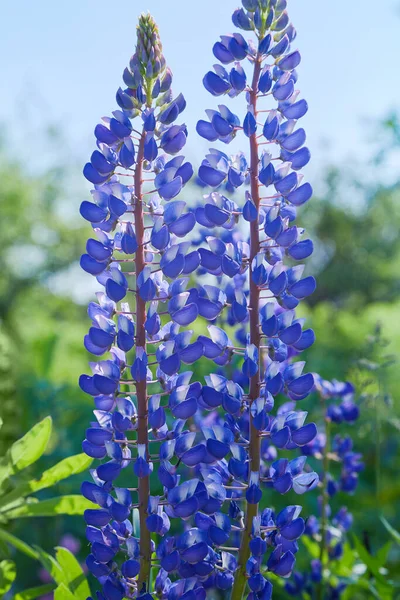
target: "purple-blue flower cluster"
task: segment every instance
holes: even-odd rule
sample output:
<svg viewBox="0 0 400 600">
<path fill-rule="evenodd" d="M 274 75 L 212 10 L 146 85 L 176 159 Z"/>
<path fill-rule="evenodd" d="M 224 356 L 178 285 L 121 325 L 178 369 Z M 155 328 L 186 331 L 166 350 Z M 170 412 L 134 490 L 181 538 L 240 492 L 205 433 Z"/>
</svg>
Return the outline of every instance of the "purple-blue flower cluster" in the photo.
<svg viewBox="0 0 400 600">
<path fill-rule="evenodd" d="M 314 388 L 314 375 L 304 372 L 305 363 L 297 359 L 299 353 L 313 344 L 315 335 L 294 312 L 299 302 L 314 292 L 316 282 L 312 276 L 303 277 L 304 266 L 301 262 L 313 252 L 313 244 L 295 223 L 297 209 L 311 198 L 312 190 L 300 171 L 310 160 L 310 152 L 304 145 L 307 136 L 297 122 L 307 113 L 307 102 L 299 97 L 296 68 L 300 62 L 300 53 L 291 47 L 296 35 L 286 11 L 286 0 L 245 0 L 233 16 L 233 22 L 240 30 L 253 33 L 253 39 L 247 40 L 241 32 L 222 36 L 212 49 L 218 63 L 203 78 L 204 87 L 214 96 L 245 97 L 245 113 L 239 116 L 224 104 L 206 112 L 207 120 L 200 120 L 197 125 L 198 134 L 210 142 L 219 141 L 229 145 L 241 132 L 247 139 L 248 155 L 243 153 L 232 155 L 212 147 L 199 168 L 198 176 L 202 183 L 215 189 L 196 210 L 196 219 L 200 226 L 201 271 L 207 280 L 212 274 L 227 297 L 227 308 L 215 316 L 215 323 L 209 328 L 211 341 L 205 344 L 205 355 L 224 368 L 223 374 L 210 376 L 209 389 L 215 388 L 220 394 L 220 403 L 226 411 L 223 427 L 233 433 L 241 444 L 227 464 L 236 487 L 243 487 L 241 510 L 243 529 L 239 534 L 237 565 L 234 577 L 232 599 L 239 600 L 249 586 L 249 600 L 270 598 L 272 586 L 265 576 L 268 571 L 284 576 L 290 575 L 294 565 L 298 539 L 304 528 L 304 523 L 298 515 L 298 507 L 288 507 L 288 514 L 295 513 L 296 533 L 289 543 L 281 536 L 275 535 L 270 554 L 266 553 L 268 545 L 257 555 L 253 549 L 265 511 L 260 513 L 258 506 L 263 497 L 262 487 L 267 486 L 282 494 L 292 489 L 300 494 L 318 485 L 318 476 L 305 468 L 306 456 L 292 459 L 277 458 L 277 449 L 293 450 L 311 443 L 317 435 L 316 425 L 305 422 L 307 413 L 296 411 L 295 404 L 308 396 Z M 272 414 L 276 398 L 287 397 L 274 418 Z M 227 401 L 225 389 L 235 390 L 234 400 Z M 235 201 L 225 197 L 225 191 L 236 190 Z M 235 342 L 228 340 L 227 329 L 233 327 Z M 242 189 L 242 201 L 237 200 Z"/>
<path fill-rule="evenodd" d="M 303 593 L 308 593 L 313 598 L 316 592 L 318 598 L 339 599 L 346 588 L 346 581 L 337 578 L 331 579 L 331 563 L 340 559 L 343 555 L 346 536 L 353 523 L 353 517 L 345 505 L 333 511 L 332 505 L 341 493 L 354 494 L 357 487 L 359 474 L 363 469 L 362 454 L 353 451 L 353 440 L 349 435 L 333 434 L 334 427 L 354 424 L 359 416 L 359 407 L 354 401 L 354 387 L 350 382 L 327 381 L 315 375 L 315 388 L 319 396 L 324 413 L 325 431 L 319 433 L 314 440 L 301 448 L 302 454 L 321 461 L 321 494 L 318 499 L 319 513 L 317 517 L 313 515 L 308 518 L 305 533 L 319 545 L 319 557 L 311 561 L 309 571 L 305 573 L 295 572 L 292 579 L 286 583 L 285 588 L 290 595 L 303 597 Z"/>
<path fill-rule="evenodd" d="M 119 600 L 123 598 L 203 600 L 210 587 L 232 593 L 232 600 L 242 599 L 245 589 L 249 600 L 269 600 L 273 591 L 268 572 L 287 578 L 293 570 L 299 539 L 305 528 L 300 506 L 291 505 L 278 512 L 265 507 L 264 493 L 306 492 L 318 485 L 318 476 L 306 466 L 306 455 L 279 459 L 278 450 L 297 450 L 311 444 L 318 434 L 314 423 L 306 423 L 307 412 L 296 410 L 296 404 L 314 390 L 315 378 L 297 356 L 314 343 L 314 334 L 294 312 L 298 304 L 315 290 L 314 277 L 303 277 L 303 260 L 313 252 L 312 243 L 295 223 L 297 207 L 308 201 L 313 191 L 299 171 L 309 160 L 304 130 L 296 124 L 308 109 L 295 87 L 300 54 L 290 48 L 296 34 L 287 16 L 285 0 L 243 0 L 243 8 L 233 14 L 234 25 L 255 35 L 255 41 L 246 41 L 241 32 L 220 38 L 213 52 L 222 65 L 232 65 L 229 73 L 220 63 L 204 77 L 204 85 L 213 95 L 246 96 L 247 110 L 241 119 L 224 106 L 207 113 L 209 121 L 200 121 L 196 130 L 207 140 L 228 143 L 242 130 L 249 145 L 249 157 L 241 153 L 232 157 L 212 148 L 198 171 L 204 184 L 215 188 L 194 211 L 177 197 L 194 172 L 180 153 L 186 141 L 187 127 L 175 123 L 185 107 L 184 97 L 171 95 L 172 75 L 165 62 L 157 28 L 150 14 L 139 17 L 137 49 L 123 75 L 126 88 L 117 90 L 118 109 L 95 128 L 97 147 L 83 171 L 93 186 L 91 202 L 82 202 L 81 215 L 92 224 L 94 237 L 89 240 L 80 265 L 105 288 L 89 306 L 91 323 L 84 347 L 99 359 L 91 364 L 91 373 L 80 377 L 80 388 L 95 399 L 94 417 L 82 446 L 85 452 L 98 461 L 90 482 L 83 483 L 82 494 L 98 506 L 85 512 L 90 553 L 86 565 L 101 584 L 98 600 Z M 203 357 L 214 362 L 203 382 L 196 381 L 196 362 Z M 222 193 L 225 186 L 243 191 L 241 202 L 232 201 Z M 273 107 L 261 109 L 261 103 L 270 100 Z M 281 405 L 272 415 L 276 399 Z M 189 327 L 196 321 L 196 334 Z"/>
</svg>

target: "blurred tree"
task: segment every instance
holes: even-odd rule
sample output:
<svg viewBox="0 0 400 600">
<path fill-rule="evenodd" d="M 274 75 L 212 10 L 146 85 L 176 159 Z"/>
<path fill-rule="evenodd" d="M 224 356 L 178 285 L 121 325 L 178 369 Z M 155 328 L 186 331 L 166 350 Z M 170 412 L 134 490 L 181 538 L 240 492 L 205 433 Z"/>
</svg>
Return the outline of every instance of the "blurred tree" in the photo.
<svg viewBox="0 0 400 600">
<path fill-rule="evenodd" d="M 373 190 L 355 182 L 348 182 L 348 189 L 357 189 L 362 195 L 361 206 L 355 207 L 341 199 L 343 188 L 345 184 L 338 169 L 331 169 L 326 176 L 327 190 L 325 196 L 314 201 L 311 214 L 303 217 L 314 224 L 310 234 L 317 248 L 315 264 L 319 272 L 317 289 L 310 299 L 310 304 L 314 306 L 323 301 L 329 301 L 346 308 L 356 310 L 375 302 L 392 302 L 400 296 L 400 280 L 398 276 L 400 268 L 400 238 L 398 234 L 400 226 L 400 183 L 387 187 L 380 185 Z"/>
</svg>

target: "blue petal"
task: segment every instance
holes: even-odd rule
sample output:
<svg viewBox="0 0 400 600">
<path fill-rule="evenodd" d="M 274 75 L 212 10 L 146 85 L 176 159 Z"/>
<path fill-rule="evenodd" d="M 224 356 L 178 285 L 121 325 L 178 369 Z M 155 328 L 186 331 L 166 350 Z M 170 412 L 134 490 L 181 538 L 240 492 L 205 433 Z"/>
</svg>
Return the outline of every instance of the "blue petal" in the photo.
<svg viewBox="0 0 400 600">
<path fill-rule="evenodd" d="M 300 128 L 286 137 L 281 144 L 284 149 L 291 151 L 297 150 L 304 144 L 306 139 L 306 135 L 304 129 Z"/>
<path fill-rule="evenodd" d="M 125 287 L 115 282 L 113 279 L 109 278 L 106 283 L 106 292 L 108 297 L 116 302 L 120 301 L 125 297 L 127 290 Z"/>
<path fill-rule="evenodd" d="M 299 51 L 295 51 L 285 56 L 277 63 L 279 68 L 284 71 L 291 71 L 297 67 L 300 63 L 301 61 L 301 57 Z"/>
<path fill-rule="evenodd" d="M 234 61 L 235 59 L 232 53 L 220 42 L 216 42 L 213 47 L 213 53 L 214 55 L 220 62 L 224 64 L 228 64 Z"/>
<path fill-rule="evenodd" d="M 287 197 L 288 201 L 296 206 L 300 206 L 306 202 L 310 199 L 313 193 L 312 187 L 309 183 L 305 183 L 290 193 Z"/>
<path fill-rule="evenodd" d="M 222 95 L 229 91 L 231 87 L 229 82 L 224 80 L 215 73 L 210 71 L 203 77 L 203 85 L 212 95 L 217 96 Z"/>
<path fill-rule="evenodd" d="M 208 140 L 209 141 L 216 141 L 219 137 L 219 136 L 210 122 L 204 120 L 200 120 L 197 122 L 196 129 L 197 133 L 202 137 Z"/>
<path fill-rule="evenodd" d="M 313 242 L 310 240 L 303 240 L 294 245 L 289 248 L 288 252 L 290 256 L 296 260 L 302 260 L 308 257 L 312 254 L 313 250 Z"/>
<path fill-rule="evenodd" d="M 243 217 L 246 221 L 250 222 L 255 221 L 258 217 L 258 213 L 257 209 L 255 205 L 251 200 L 247 200 L 243 208 Z"/>
<path fill-rule="evenodd" d="M 303 446 L 307 444 L 315 438 L 317 434 L 317 429 L 315 423 L 310 423 L 292 432 L 292 440 L 299 446 Z"/>
<path fill-rule="evenodd" d="M 221 209 L 216 206 L 212 204 L 206 204 L 204 208 L 205 217 L 207 218 L 210 223 L 216 225 L 220 226 L 227 222 L 230 218 L 230 214 L 225 210 Z M 197 217 L 197 212 L 196 215 Z"/>
<path fill-rule="evenodd" d="M 181 177 L 176 177 L 168 183 L 166 183 L 159 188 L 158 187 L 158 192 L 161 197 L 166 200 L 169 200 L 177 196 L 180 192 L 182 188 L 183 183 Z"/>
<path fill-rule="evenodd" d="M 200 178 L 203 182 L 212 187 L 218 187 L 226 177 L 226 173 L 206 165 L 201 165 L 198 172 Z"/>
<path fill-rule="evenodd" d="M 179 218 L 171 224 L 169 226 L 169 231 L 179 237 L 183 237 L 193 229 L 195 225 L 196 221 L 194 214 L 191 212 L 189 212 Z"/>
<path fill-rule="evenodd" d="M 273 183 L 275 176 L 275 170 L 271 162 L 265 168 L 260 171 L 259 175 L 259 179 L 261 183 L 267 187 Z"/>
<path fill-rule="evenodd" d="M 98 124 L 95 128 L 94 132 L 97 140 L 101 143 L 105 143 L 107 145 L 111 146 L 118 141 L 118 137 L 112 132 L 103 124 Z"/>
<path fill-rule="evenodd" d="M 93 223 L 98 223 L 102 221 L 107 217 L 108 213 L 107 211 L 93 203 L 86 201 L 82 201 L 80 208 L 80 212 L 83 218 Z"/>
<path fill-rule="evenodd" d="M 249 137 L 255 134 L 257 130 L 257 125 L 256 120 L 254 116 L 251 112 L 247 112 L 246 116 L 243 123 L 243 130 L 246 136 Z"/>
<path fill-rule="evenodd" d="M 315 291 L 316 287 L 316 282 L 314 277 L 310 276 L 297 282 L 289 288 L 289 292 L 296 298 L 300 300 L 311 295 Z"/>
<path fill-rule="evenodd" d="M 302 117 L 307 113 L 308 109 L 308 105 L 306 100 L 302 99 L 294 103 L 290 104 L 286 107 L 282 108 L 282 114 L 288 119 L 294 119 L 296 120 Z"/>
<path fill-rule="evenodd" d="M 295 323 L 285 329 L 279 333 L 279 337 L 281 341 L 288 345 L 291 345 L 295 343 L 300 339 L 302 332 L 302 328 L 300 323 Z"/>
<path fill-rule="evenodd" d="M 224 137 L 229 135 L 233 130 L 233 128 L 231 124 L 218 113 L 215 113 L 212 119 L 212 125 L 214 129 L 218 134 L 220 137 Z"/>
<path fill-rule="evenodd" d="M 81 268 L 88 273 L 94 275 L 98 275 L 104 271 L 107 267 L 107 263 L 99 262 L 87 254 L 81 255 L 80 264 Z"/>
<path fill-rule="evenodd" d="M 183 454 L 181 458 L 181 462 L 187 466 L 192 467 L 197 465 L 202 462 L 205 457 L 206 453 L 206 448 L 204 444 L 199 444 L 194 446 Z"/>
<path fill-rule="evenodd" d="M 91 163 L 95 170 L 102 176 L 108 176 L 115 170 L 115 166 L 110 163 L 100 151 L 96 150 L 91 154 Z"/>
<path fill-rule="evenodd" d="M 302 395 L 310 392 L 314 386 L 314 378 L 312 374 L 308 373 L 297 378 L 288 384 L 288 389 L 292 392 L 297 395 Z"/>
<path fill-rule="evenodd" d="M 119 463 L 113 462 L 109 462 L 101 465 L 96 469 L 98 477 L 103 481 L 112 481 L 117 478 L 121 471 L 121 467 Z"/>
<path fill-rule="evenodd" d="M 191 364 L 203 356 L 203 345 L 201 342 L 197 341 L 184 348 L 179 354 L 182 361 L 187 364 Z"/>
<path fill-rule="evenodd" d="M 198 308 L 196 304 L 190 303 L 172 314 L 171 316 L 172 320 L 180 325 L 186 326 L 195 321 L 198 315 Z"/>
</svg>

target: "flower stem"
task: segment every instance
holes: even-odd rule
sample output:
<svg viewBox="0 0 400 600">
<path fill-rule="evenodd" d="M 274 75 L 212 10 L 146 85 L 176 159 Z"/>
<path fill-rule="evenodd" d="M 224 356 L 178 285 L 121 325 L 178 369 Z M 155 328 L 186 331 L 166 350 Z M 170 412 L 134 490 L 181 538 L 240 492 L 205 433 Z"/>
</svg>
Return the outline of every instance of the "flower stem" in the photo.
<svg viewBox="0 0 400 600">
<path fill-rule="evenodd" d="M 325 417 L 325 428 L 326 440 L 323 452 L 323 471 L 324 475 L 322 492 L 321 515 L 321 538 L 319 558 L 322 570 L 321 581 L 318 586 L 317 591 L 317 600 L 323 600 L 324 598 L 325 585 L 324 578 L 324 563 L 326 555 L 326 546 L 327 536 L 328 520 L 327 511 L 329 503 L 328 484 L 328 475 L 330 459 L 330 419 Z M 323 407 L 325 411 L 325 404 L 323 400 Z"/>
<path fill-rule="evenodd" d="M 250 343 L 260 350 L 261 339 L 260 334 L 259 311 L 260 292 L 251 275 L 251 262 L 260 250 L 259 228 L 258 218 L 250 223 L 250 250 L 249 281 L 250 335 Z M 232 592 L 231 600 L 242 600 L 247 580 L 246 571 L 246 565 L 250 555 L 250 544 L 254 519 L 258 513 L 258 504 L 252 504 L 246 503 L 246 509 L 245 526 L 241 541 L 238 562 L 238 568 L 235 574 L 235 579 Z M 258 144 L 256 132 L 250 138 L 250 174 L 252 198 L 258 212 L 260 205 L 260 195 L 258 183 L 258 167 L 259 163 Z M 249 472 L 259 472 L 260 466 L 260 439 L 258 431 L 254 426 L 253 419 L 250 413 Z M 252 88 L 249 94 L 251 105 L 255 119 L 257 115 L 257 91 L 261 68 L 261 58 L 258 54 L 254 64 Z M 249 403 L 257 399 L 260 391 L 260 375 L 258 371 L 250 380 Z"/>
<path fill-rule="evenodd" d="M 140 571 L 138 581 L 138 589 L 140 593 L 144 586 L 147 592 L 150 578 L 151 556 L 151 538 L 146 523 L 150 487 L 149 476 L 138 478 L 139 519 L 140 523 Z M 142 177 L 144 152 L 145 133 L 143 129 L 140 140 L 135 171 L 135 233 L 138 246 L 135 256 L 135 270 L 138 276 L 145 267 L 144 238 L 144 220 L 142 198 Z M 137 442 L 146 446 L 146 453 L 148 457 L 148 407 L 146 378 L 144 380 L 137 382 L 136 388 L 138 417 Z M 137 333 L 136 346 L 146 349 L 145 323 L 146 319 L 146 304 L 136 289 L 136 328 Z"/>
</svg>

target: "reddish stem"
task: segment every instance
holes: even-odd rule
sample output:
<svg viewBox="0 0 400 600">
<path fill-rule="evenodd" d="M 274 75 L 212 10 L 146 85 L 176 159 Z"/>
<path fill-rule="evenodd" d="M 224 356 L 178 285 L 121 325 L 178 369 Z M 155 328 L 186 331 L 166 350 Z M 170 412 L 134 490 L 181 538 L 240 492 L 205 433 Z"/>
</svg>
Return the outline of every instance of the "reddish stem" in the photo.
<svg viewBox="0 0 400 600">
<path fill-rule="evenodd" d="M 150 486 L 149 476 L 138 478 L 138 489 L 140 532 L 140 562 L 141 566 L 138 581 L 138 592 L 142 591 L 144 584 L 147 592 L 150 577 L 151 559 L 151 536 L 146 524 Z M 135 256 L 135 269 L 137 276 L 141 273 L 145 266 L 144 233 L 144 225 L 142 180 L 145 134 L 144 129 L 140 139 L 134 176 L 135 188 L 135 233 L 138 246 Z M 146 448 L 146 454 L 148 458 L 148 414 L 147 385 L 145 379 L 136 384 L 138 419 L 137 440 L 138 444 L 143 444 Z M 146 349 L 145 323 L 146 319 L 146 304 L 136 289 L 136 348 L 141 347 Z"/>
<path fill-rule="evenodd" d="M 250 292 L 249 297 L 250 319 L 250 341 L 259 351 L 261 342 L 259 322 L 259 310 L 260 292 L 251 275 L 251 262 L 260 250 L 259 227 L 258 218 L 250 223 L 250 250 L 249 283 Z M 246 509 L 245 527 L 242 537 L 238 562 L 238 568 L 235 575 L 235 580 L 232 593 L 231 600 L 241 600 L 245 589 L 247 579 L 246 574 L 246 564 L 250 556 L 250 542 L 252 535 L 253 519 L 258 515 L 258 504 L 252 504 L 246 503 Z M 258 213 L 260 206 L 260 195 L 258 181 L 258 172 L 259 160 L 257 136 L 255 132 L 250 138 L 250 168 L 251 194 Z M 260 439 L 258 431 L 254 426 L 252 417 L 250 412 L 249 468 L 251 472 L 259 472 L 260 466 Z M 250 105 L 253 110 L 254 117 L 257 118 L 257 91 L 261 68 L 261 57 L 257 55 L 254 65 L 252 88 L 249 94 L 250 98 Z M 260 375 L 258 371 L 250 380 L 249 405 L 260 396 Z"/>
</svg>

